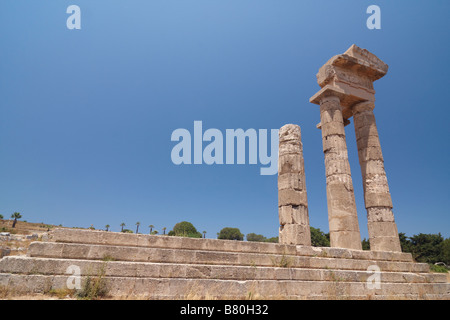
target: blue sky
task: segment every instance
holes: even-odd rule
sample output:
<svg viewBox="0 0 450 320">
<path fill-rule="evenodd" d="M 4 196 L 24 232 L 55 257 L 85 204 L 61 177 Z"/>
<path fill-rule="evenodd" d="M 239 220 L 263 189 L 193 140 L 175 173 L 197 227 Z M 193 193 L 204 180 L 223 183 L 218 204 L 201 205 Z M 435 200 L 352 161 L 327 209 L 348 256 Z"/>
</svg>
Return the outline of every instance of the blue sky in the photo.
<svg viewBox="0 0 450 320">
<path fill-rule="evenodd" d="M 269 237 L 278 236 L 277 176 L 259 176 L 260 165 L 173 165 L 170 156 L 174 144 L 169 137 L 176 128 L 185 128 L 193 132 L 194 121 L 202 120 L 204 129 L 277 129 L 287 123 L 301 125 L 311 226 L 328 231 L 324 167 L 321 134 L 315 126 L 320 121 L 318 107 L 307 100 L 320 89 L 314 75 L 328 59 L 355 44 L 372 52 L 390 66 L 388 74 L 375 84 L 377 102 L 375 112 L 398 229 L 408 235 L 440 232 L 446 237 L 450 237 L 449 126 L 449 47 L 448 1 L 405 1 L 194 0 L 115 0 L 58 0 L 1 0 L 0 8 L 0 213 L 7 217 L 14 211 L 20 211 L 26 221 L 101 228 L 109 223 L 116 232 L 123 221 L 132 230 L 138 220 L 144 233 L 152 223 L 160 233 L 165 226 L 169 230 L 179 221 L 188 220 L 213 239 L 222 227 L 237 227 L 245 234 L 253 232 Z M 367 238 L 367 223 L 362 194 L 362 184 L 353 124 L 345 127 L 362 238 Z M 81 8 L 81 31 L 66 28 L 67 7 L 73 3 Z M 381 7 L 381 30 L 368 30 L 366 9 L 371 3 Z"/>
</svg>

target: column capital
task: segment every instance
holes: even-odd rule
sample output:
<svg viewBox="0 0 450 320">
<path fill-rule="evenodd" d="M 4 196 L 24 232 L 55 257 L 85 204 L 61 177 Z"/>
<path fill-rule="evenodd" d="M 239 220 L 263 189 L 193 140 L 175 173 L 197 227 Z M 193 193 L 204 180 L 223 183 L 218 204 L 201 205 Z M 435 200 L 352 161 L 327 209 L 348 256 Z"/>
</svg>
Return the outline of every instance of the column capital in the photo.
<svg viewBox="0 0 450 320">
<path fill-rule="evenodd" d="M 375 105 L 373 101 L 366 101 L 355 104 L 352 108 L 352 111 L 353 115 L 357 114 L 361 112 L 368 111 L 373 111 Z"/>
<path fill-rule="evenodd" d="M 341 102 L 341 99 L 345 98 L 345 92 L 339 88 L 328 85 L 324 87 L 313 96 L 311 97 L 309 101 L 314 104 L 320 105 L 324 99 L 337 99 Z"/>
</svg>

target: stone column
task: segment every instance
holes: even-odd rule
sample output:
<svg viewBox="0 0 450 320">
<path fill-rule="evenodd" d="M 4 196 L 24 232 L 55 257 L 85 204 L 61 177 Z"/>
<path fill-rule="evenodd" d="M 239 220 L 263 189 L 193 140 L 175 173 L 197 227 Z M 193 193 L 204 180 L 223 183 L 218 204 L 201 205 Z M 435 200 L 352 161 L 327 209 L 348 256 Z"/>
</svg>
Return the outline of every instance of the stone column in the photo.
<svg viewBox="0 0 450 320">
<path fill-rule="evenodd" d="M 376 251 L 396 251 L 401 252 L 401 248 L 397 229 L 392 210 L 393 207 L 384 166 L 384 161 L 379 140 L 375 119 L 373 112 L 374 106 L 374 102 L 362 102 L 352 107 L 359 159 L 362 175 L 365 205 L 367 211 L 369 239 L 371 250 Z"/>
<path fill-rule="evenodd" d="M 301 135 L 301 131 L 299 126 L 291 124 L 287 124 L 279 130 L 279 151 L 278 174 L 279 215 L 280 226 L 279 233 L 279 242 L 285 244 L 302 245 L 311 246 L 311 241 L 307 197 L 305 181 L 304 162 L 302 150 Z"/>
<path fill-rule="evenodd" d="M 335 247 L 361 250 L 362 248 L 354 194 L 345 136 L 344 121 L 339 96 L 331 94 L 325 94 L 319 98 L 320 104 L 320 112 L 323 146 L 323 150 L 325 158 L 326 184 L 331 246 Z"/>
</svg>

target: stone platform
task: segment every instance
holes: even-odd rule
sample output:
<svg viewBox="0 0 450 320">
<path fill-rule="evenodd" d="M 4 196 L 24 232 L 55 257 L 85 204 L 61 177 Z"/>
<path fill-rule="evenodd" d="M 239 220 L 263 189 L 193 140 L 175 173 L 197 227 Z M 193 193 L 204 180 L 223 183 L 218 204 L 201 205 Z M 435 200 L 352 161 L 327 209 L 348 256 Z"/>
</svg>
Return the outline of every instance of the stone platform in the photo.
<svg viewBox="0 0 450 320">
<path fill-rule="evenodd" d="M 414 263 L 410 254 L 397 252 L 383 252 L 301 246 L 266 243 L 173 237 L 157 235 L 144 235 L 73 229 L 56 229 L 48 242 L 37 241 L 30 244 L 27 257 L 7 256 L 0 260 L 0 286 L 7 286 L 23 292 L 47 292 L 52 289 L 65 289 L 70 276 L 67 272 L 69 266 L 80 267 L 82 281 L 88 276 L 95 277 L 102 273 L 106 281 L 110 295 L 118 297 L 136 297 L 155 299 L 352 299 L 450 299 L 450 287 L 444 274 L 429 273 L 428 264 Z M 366 281 L 374 277 L 373 265 L 379 268 L 381 282 L 379 288 L 370 289 Z"/>
</svg>

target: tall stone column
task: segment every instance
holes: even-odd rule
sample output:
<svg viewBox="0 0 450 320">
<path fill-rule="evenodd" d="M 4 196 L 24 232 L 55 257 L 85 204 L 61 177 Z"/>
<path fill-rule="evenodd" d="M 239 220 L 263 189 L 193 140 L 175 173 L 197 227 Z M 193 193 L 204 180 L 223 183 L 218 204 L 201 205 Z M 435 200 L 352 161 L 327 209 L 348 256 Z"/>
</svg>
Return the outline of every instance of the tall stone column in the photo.
<svg viewBox="0 0 450 320">
<path fill-rule="evenodd" d="M 361 250 L 362 248 L 355 200 L 345 136 L 344 121 L 339 96 L 329 93 L 325 94 L 318 98 L 320 102 L 320 112 L 323 148 L 325 159 L 326 183 L 328 212 L 331 246 L 335 247 Z"/>
<path fill-rule="evenodd" d="M 305 180 L 304 163 L 301 139 L 301 131 L 299 126 L 291 124 L 287 124 L 279 130 L 278 190 L 279 200 L 279 220 L 280 224 L 279 237 L 279 242 L 285 244 L 303 245 L 310 246 L 311 242 L 307 197 Z"/>
<path fill-rule="evenodd" d="M 373 115 L 374 102 L 361 102 L 352 107 L 359 159 L 362 175 L 365 205 L 367 211 L 369 239 L 371 250 L 376 251 L 397 251 L 401 252 L 401 248 L 397 228 L 392 210 L 393 207 L 387 179 L 384 167 L 384 163 L 374 113 Z"/>
</svg>

